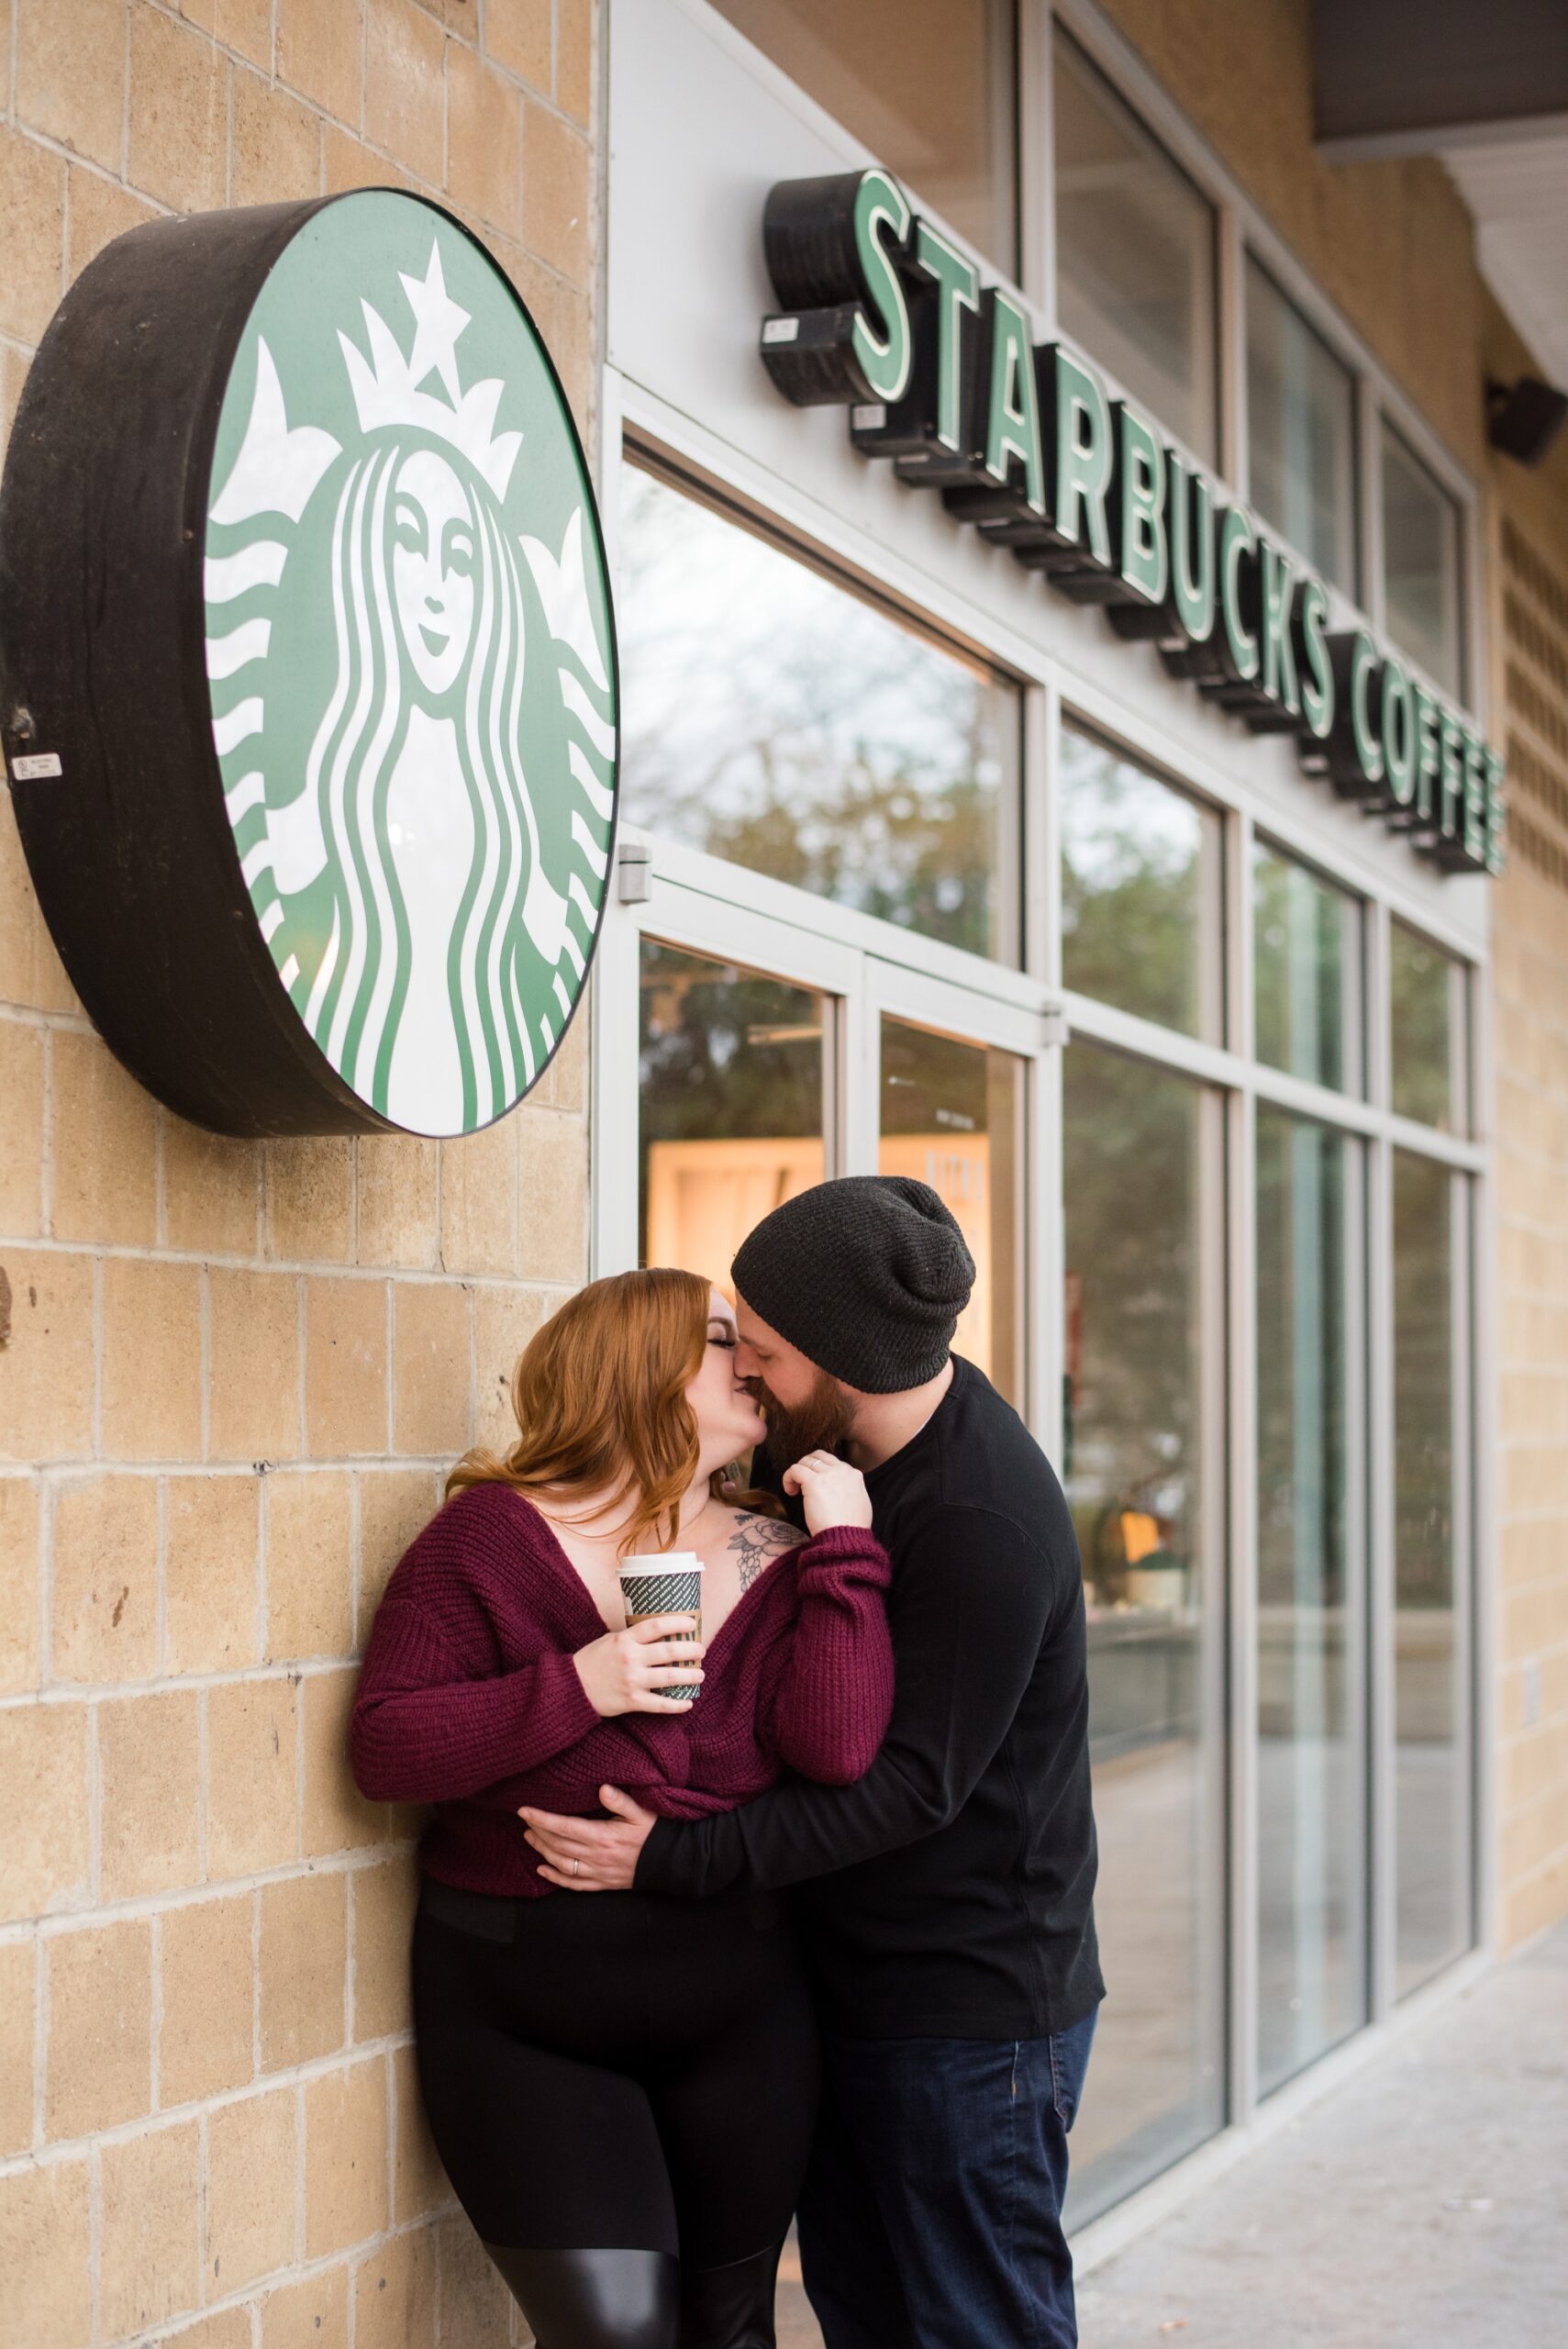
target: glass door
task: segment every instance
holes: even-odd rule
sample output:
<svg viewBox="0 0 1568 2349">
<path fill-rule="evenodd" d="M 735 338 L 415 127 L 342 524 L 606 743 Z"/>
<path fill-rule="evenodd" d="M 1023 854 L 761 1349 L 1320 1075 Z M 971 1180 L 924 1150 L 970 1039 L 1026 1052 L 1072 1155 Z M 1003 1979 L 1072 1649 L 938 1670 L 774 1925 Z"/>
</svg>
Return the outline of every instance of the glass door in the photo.
<svg viewBox="0 0 1568 2349">
<path fill-rule="evenodd" d="M 866 1099 L 876 1103 L 875 1134 L 852 1136 L 851 1156 L 868 1171 L 914 1177 L 934 1187 L 960 1225 L 977 1269 L 974 1290 L 955 1334 L 954 1349 L 981 1370 L 1022 1415 L 1029 1415 L 1028 1310 L 1029 1291 L 1028 1174 L 1031 1062 L 1040 1044 L 1040 1015 L 973 995 L 967 990 L 873 960 L 869 966 L 865 1019 Z"/>
<path fill-rule="evenodd" d="M 879 1174 L 917 1177 L 936 1190 L 960 1224 L 976 1267 L 975 1288 L 954 1337 L 956 1349 L 983 1371 L 1016 1408 L 1022 1406 L 1020 1172 L 1024 1063 L 1014 1054 L 929 1030 L 884 1014 L 881 1022 Z"/>
<path fill-rule="evenodd" d="M 751 1228 L 779 1204 L 828 1174 L 834 1000 L 821 990 L 644 935 L 639 951 L 639 1262 L 699 1269 L 728 1292 L 731 1259 Z"/>
<path fill-rule="evenodd" d="M 676 1265 L 702 1273 L 728 1290 L 731 1260 L 742 1237 L 773 1205 L 844 1169 L 847 1006 L 862 959 L 837 942 L 662 876 L 646 903 L 613 905 L 605 925 L 595 980 L 596 1140 L 594 1153 L 594 1261 L 599 1274 L 638 1264 Z"/>
</svg>

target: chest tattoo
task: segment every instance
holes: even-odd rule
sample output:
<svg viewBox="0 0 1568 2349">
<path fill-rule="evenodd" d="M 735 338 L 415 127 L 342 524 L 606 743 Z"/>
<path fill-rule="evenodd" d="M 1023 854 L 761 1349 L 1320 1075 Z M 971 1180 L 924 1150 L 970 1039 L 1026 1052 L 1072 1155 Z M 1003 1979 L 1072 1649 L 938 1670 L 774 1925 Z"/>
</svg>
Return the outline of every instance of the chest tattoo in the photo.
<svg viewBox="0 0 1568 2349">
<path fill-rule="evenodd" d="M 730 1536 L 727 1548 L 737 1556 L 740 1588 L 743 1593 L 769 1564 L 778 1546 L 773 1540 L 742 1525 Z"/>
</svg>

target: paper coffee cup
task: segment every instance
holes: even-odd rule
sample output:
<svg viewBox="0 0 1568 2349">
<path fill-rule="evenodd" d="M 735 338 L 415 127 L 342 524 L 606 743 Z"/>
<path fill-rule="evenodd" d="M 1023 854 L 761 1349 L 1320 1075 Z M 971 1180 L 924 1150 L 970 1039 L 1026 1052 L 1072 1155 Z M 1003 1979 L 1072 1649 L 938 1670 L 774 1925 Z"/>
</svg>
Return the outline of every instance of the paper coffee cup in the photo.
<svg viewBox="0 0 1568 2349">
<path fill-rule="evenodd" d="M 695 1553 L 668 1553 L 629 1557 L 617 1571 L 628 1627 L 654 1616 L 676 1613 L 692 1614 L 696 1620 L 696 1636 L 700 1637 L 702 1563 Z M 676 1699 L 697 1698 L 701 1684 L 665 1687 L 661 1693 Z"/>
</svg>

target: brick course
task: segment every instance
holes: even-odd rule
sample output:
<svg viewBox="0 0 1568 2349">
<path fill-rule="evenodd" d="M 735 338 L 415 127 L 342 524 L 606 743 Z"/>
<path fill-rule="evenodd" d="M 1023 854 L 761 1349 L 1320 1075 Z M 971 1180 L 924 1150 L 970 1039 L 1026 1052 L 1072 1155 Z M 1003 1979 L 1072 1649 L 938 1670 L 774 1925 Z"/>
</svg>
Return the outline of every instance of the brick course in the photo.
<svg viewBox="0 0 1568 2349">
<path fill-rule="evenodd" d="M 361 1803 L 344 1767 L 341 1730 L 357 1653 L 391 1564 L 432 1508 L 452 1454 L 495 1423 L 515 1349 L 584 1271 L 584 1019 L 528 1107 L 470 1145 L 396 1140 L 238 1143 L 183 1125 L 128 1080 L 85 1020 L 38 912 L 6 795 L 0 794 L 0 1254 L 9 1328 L 0 1338 L 0 2260 L 15 2337 L 40 2349 L 167 2337 L 187 2349 L 464 2349 L 518 2338 L 515 2316 L 454 2209 L 419 2111 L 407 2017 L 405 1954 L 417 1814 Z M 0 41 L 0 434 L 8 429 L 31 355 L 63 291 L 112 237 L 166 210 L 263 202 L 373 183 L 411 186 L 446 202 L 490 247 L 536 309 L 584 430 L 590 431 L 596 163 L 590 130 L 596 9 L 549 0 L 14 0 L 15 46 Z M 531 1196 L 546 1170 L 573 1194 L 565 1206 Z"/>
</svg>

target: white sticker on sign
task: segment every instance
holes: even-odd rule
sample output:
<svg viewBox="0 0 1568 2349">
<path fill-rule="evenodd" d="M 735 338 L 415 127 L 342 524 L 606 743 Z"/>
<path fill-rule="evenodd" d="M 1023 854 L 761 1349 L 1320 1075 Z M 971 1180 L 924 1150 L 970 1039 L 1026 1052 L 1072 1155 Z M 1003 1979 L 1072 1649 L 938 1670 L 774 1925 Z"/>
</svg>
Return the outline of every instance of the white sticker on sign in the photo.
<svg viewBox="0 0 1568 2349">
<path fill-rule="evenodd" d="M 61 778 L 62 772 L 61 757 L 53 752 L 17 756 L 11 760 L 11 770 L 14 780 L 27 782 Z"/>
</svg>

